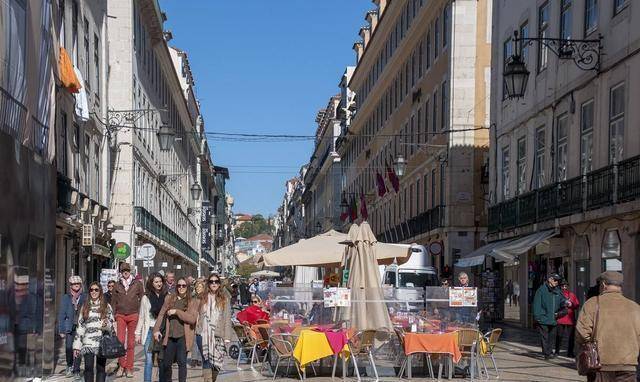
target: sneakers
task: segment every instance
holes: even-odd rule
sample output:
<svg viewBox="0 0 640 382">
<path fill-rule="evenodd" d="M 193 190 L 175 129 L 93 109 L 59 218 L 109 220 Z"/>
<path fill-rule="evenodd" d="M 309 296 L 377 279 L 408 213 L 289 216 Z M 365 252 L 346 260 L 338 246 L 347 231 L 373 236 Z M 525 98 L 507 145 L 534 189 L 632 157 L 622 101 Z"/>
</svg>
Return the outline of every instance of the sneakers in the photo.
<svg viewBox="0 0 640 382">
<path fill-rule="evenodd" d="M 79 382 L 83 381 L 83 377 L 81 376 L 80 372 L 76 372 L 74 373 L 73 374 L 73 381 L 75 382 Z"/>
<path fill-rule="evenodd" d="M 69 378 L 70 377 L 72 377 L 74 373 L 73 372 L 72 367 L 67 367 L 65 372 L 65 376 Z"/>
<path fill-rule="evenodd" d="M 127 371 L 123 374 L 127 377 L 125 378 L 133 378 L 134 376 L 133 377 L 133 372 L 130 370 Z"/>
</svg>

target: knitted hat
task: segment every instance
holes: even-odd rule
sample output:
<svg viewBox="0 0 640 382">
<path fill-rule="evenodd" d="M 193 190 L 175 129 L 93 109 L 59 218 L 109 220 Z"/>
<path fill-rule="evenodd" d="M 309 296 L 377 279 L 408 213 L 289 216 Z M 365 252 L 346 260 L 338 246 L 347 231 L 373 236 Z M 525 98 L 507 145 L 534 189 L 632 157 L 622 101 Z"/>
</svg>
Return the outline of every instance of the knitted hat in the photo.
<svg viewBox="0 0 640 382">
<path fill-rule="evenodd" d="M 80 276 L 74 275 L 75 276 L 70 276 L 68 280 L 69 284 L 82 284 L 82 279 Z"/>
</svg>

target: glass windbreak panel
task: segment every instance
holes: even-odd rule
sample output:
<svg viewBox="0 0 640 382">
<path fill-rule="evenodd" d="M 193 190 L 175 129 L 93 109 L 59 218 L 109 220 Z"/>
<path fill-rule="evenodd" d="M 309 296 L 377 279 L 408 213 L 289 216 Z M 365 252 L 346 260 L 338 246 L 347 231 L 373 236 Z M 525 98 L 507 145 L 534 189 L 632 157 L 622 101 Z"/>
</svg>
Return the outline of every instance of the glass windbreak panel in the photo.
<svg viewBox="0 0 640 382">
<path fill-rule="evenodd" d="M 424 272 L 418 271 L 399 271 L 399 280 L 398 287 L 405 288 L 422 288 L 428 286 L 438 286 L 438 280 L 437 276 L 433 273 Z"/>
</svg>

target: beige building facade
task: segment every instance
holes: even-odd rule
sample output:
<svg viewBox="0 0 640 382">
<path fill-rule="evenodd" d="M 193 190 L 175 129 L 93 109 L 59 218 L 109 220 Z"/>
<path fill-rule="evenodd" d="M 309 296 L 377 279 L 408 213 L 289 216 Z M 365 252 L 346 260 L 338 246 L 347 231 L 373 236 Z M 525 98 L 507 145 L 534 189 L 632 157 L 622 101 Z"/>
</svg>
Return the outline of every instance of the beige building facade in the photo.
<svg viewBox="0 0 640 382">
<path fill-rule="evenodd" d="M 358 64 L 347 86 L 355 92 L 355 109 L 350 124 L 342 133 L 337 149 L 341 158 L 343 195 L 347 201 L 365 199 L 367 206 L 368 220 L 380 241 L 424 244 L 432 250 L 434 265 L 442 267 L 478 247 L 486 229 L 485 199 L 488 179 L 485 175 L 488 147 L 491 30 L 489 1 L 430 1 L 410 0 L 389 2 L 381 0 L 373 2 L 378 6 L 366 15 L 368 25 L 360 29 L 361 40 L 354 44 Z M 401 178 L 396 192 L 387 173 L 400 156 L 407 162 L 405 173 Z M 387 190 L 382 197 L 378 191 L 379 187 Z M 358 207 L 358 219 L 362 219 L 362 208 Z M 384 187 L 379 184 L 379 178 L 384 179 Z"/>
<path fill-rule="evenodd" d="M 549 232 L 520 250 L 520 254 L 504 264 L 504 279 L 518 282 L 520 286 L 520 308 L 505 316 L 530 325 L 530 304 L 536 289 L 549 273 L 557 272 L 568 281 L 582 302 L 599 273 L 606 270 L 621 270 L 625 277 L 624 294 L 637 300 L 639 295 L 638 274 L 640 263 L 637 256 L 640 205 L 637 199 L 640 194 L 640 138 L 635 127 L 639 112 L 633 105 L 640 87 L 640 76 L 637 71 L 640 61 L 636 53 L 640 43 L 640 29 L 632 23 L 640 19 L 640 8 L 634 1 L 496 1 L 493 8 L 494 43 L 491 98 L 491 121 L 495 128 L 491 132 L 491 175 L 492 205 L 489 209 L 489 241 L 499 246 L 511 239 L 525 239 L 544 231 Z M 535 43 L 525 45 L 521 55 L 530 73 L 524 98 L 508 99 L 503 86 L 504 65 L 515 51 L 511 39 L 515 30 L 523 37 L 540 37 L 600 41 L 600 61 L 599 70 L 580 70 L 573 59 L 561 59 L 550 49 Z"/>
</svg>

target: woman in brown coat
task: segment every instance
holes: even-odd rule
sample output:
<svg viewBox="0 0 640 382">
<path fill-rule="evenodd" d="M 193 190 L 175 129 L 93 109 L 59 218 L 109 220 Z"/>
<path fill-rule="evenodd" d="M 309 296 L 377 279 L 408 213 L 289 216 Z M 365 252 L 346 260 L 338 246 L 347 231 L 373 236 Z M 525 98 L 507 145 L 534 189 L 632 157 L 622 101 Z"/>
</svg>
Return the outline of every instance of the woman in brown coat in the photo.
<svg viewBox="0 0 640 382">
<path fill-rule="evenodd" d="M 177 282 L 176 294 L 168 294 L 158 316 L 153 329 L 155 341 L 163 341 L 164 353 L 160 374 L 160 380 L 164 382 L 172 382 L 172 364 L 177 361 L 179 368 L 179 382 L 185 382 L 187 375 L 187 353 L 192 347 L 195 334 L 194 331 L 198 316 L 199 300 L 191 297 L 191 292 L 187 282 L 184 278 L 180 278 Z M 164 322 L 165 331 L 164 335 L 160 332 Z"/>
<path fill-rule="evenodd" d="M 203 382 L 215 382 L 221 368 L 226 350 L 225 344 L 229 342 L 231 338 L 231 303 L 228 295 L 223 289 L 220 278 L 217 274 L 213 273 L 208 277 L 208 284 L 207 293 L 204 293 L 201 297 L 199 317 L 199 327 L 202 340 L 203 370 Z"/>
</svg>

